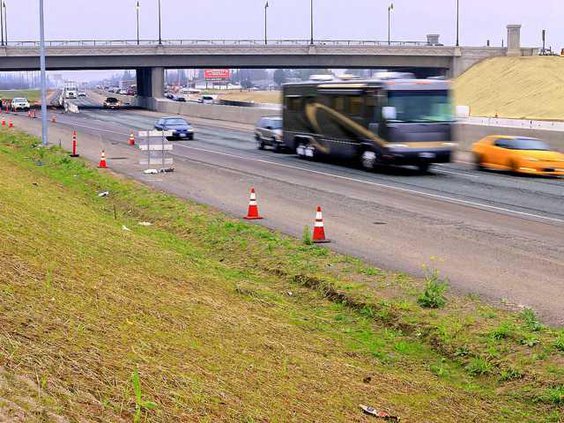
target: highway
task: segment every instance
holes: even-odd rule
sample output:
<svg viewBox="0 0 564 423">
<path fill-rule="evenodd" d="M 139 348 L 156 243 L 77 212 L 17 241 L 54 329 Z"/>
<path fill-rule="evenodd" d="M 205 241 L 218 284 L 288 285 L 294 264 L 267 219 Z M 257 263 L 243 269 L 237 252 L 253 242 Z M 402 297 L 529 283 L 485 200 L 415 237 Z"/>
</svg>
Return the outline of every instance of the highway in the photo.
<svg viewBox="0 0 564 423">
<path fill-rule="evenodd" d="M 150 129 L 160 114 L 141 110 L 111 110 L 83 109 L 80 114 L 59 116 L 57 124 L 50 126 L 51 142 L 60 139 L 65 147 L 70 148 L 70 134 L 74 128 L 79 132 L 80 154 L 95 162 L 104 147 L 112 169 L 174 194 L 216 207 L 235 216 L 245 215 L 250 186 L 257 188 L 260 209 L 265 218 L 260 224 L 299 237 L 305 225 L 312 226 L 316 205 L 323 206 L 327 235 L 334 241 L 328 248 L 359 257 L 385 269 L 421 274 L 424 263 L 441 271 L 456 293 L 476 293 L 494 303 L 530 306 L 537 310 L 548 323 L 564 325 L 562 297 L 564 290 L 564 181 L 475 171 L 470 163 L 460 162 L 436 167 L 430 175 L 420 175 L 409 169 L 391 169 L 381 173 L 369 173 L 351 166 L 303 161 L 292 155 L 256 150 L 251 127 L 202 119 L 193 121 L 197 131 L 195 141 L 175 142 L 174 153 L 176 172 L 164 175 L 144 175 L 138 162 L 142 153 L 126 144 L 130 130 Z M 19 118 L 18 127 L 26 126 L 31 133 L 39 133 L 39 120 Z M 81 98 L 77 104 L 85 106 L 96 104 L 97 99 Z"/>
</svg>

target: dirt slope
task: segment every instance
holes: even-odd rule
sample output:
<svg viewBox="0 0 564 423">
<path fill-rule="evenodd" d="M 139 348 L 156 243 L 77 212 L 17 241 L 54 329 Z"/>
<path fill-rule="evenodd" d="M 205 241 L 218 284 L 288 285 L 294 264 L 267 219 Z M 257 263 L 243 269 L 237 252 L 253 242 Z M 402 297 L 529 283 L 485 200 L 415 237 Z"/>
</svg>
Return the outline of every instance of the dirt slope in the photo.
<svg viewBox="0 0 564 423">
<path fill-rule="evenodd" d="M 486 60 L 469 69 L 454 82 L 455 102 L 459 105 L 469 105 L 473 116 L 493 116 L 497 114 L 501 117 L 525 119 L 556 120 L 564 120 L 564 57 L 520 57 L 516 58 L 505 57 Z"/>
</svg>

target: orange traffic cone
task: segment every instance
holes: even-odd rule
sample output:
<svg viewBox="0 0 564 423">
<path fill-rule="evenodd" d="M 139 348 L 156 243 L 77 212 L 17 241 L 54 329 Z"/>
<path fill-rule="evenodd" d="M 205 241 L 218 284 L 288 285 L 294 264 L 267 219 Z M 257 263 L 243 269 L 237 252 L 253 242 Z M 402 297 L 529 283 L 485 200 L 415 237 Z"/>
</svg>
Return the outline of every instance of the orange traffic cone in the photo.
<svg viewBox="0 0 564 423">
<path fill-rule="evenodd" d="M 133 131 L 130 131 L 130 135 L 128 143 L 130 146 L 134 146 L 135 144 L 135 139 Z"/>
<path fill-rule="evenodd" d="M 32 118 L 32 114 L 31 110 L 29 110 L 27 116 L 29 117 L 27 118 Z"/>
<path fill-rule="evenodd" d="M 105 152 L 103 149 L 101 153 L 101 158 L 99 163 L 98 168 L 107 168 L 107 165 L 105 157 Z"/>
<path fill-rule="evenodd" d="M 13 128 L 14 126 L 12 121 L 10 118 L 8 126 L 9 128 Z"/>
<path fill-rule="evenodd" d="M 322 211 L 319 205 L 317 208 L 312 241 L 315 243 L 327 243 L 332 242 L 326 238 L 324 228 L 324 224 L 322 215 Z"/>
<path fill-rule="evenodd" d="M 71 153 L 70 157 L 79 157 L 79 155 L 77 152 L 77 136 L 76 131 L 73 131 L 72 142 L 72 155 Z M 105 165 L 104 167 L 106 167 Z"/>
<path fill-rule="evenodd" d="M 250 220 L 259 220 L 264 218 L 260 217 L 257 202 L 255 190 L 254 188 L 251 188 L 250 194 L 250 198 L 247 216 L 243 219 Z"/>
<path fill-rule="evenodd" d="M 5 127 L 6 125 L 6 121 L 4 117 L 2 117 L 2 119 L 1 123 L 2 127 Z"/>
<path fill-rule="evenodd" d="M 32 118 L 35 119 L 36 117 L 36 112 L 34 109 L 32 113 Z"/>
<path fill-rule="evenodd" d="M 56 123 L 56 115 L 52 115 L 51 123 L 52 121 L 52 123 Z"/>
</svg>

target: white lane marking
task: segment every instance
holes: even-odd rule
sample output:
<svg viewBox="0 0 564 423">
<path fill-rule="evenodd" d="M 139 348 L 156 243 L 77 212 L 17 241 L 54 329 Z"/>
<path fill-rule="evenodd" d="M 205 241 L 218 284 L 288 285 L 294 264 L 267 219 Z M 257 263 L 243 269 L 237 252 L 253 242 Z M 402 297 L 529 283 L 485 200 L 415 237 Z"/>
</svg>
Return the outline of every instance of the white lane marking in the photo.
<svg viewBox="0 0 564 423">
<path fill-rule="evenodd" d="M 333 173 L 318 171 L 301 167 L 279 163 L 261 159 L 255 159 L 238 155 L 199 148 L 178 143 L 178 147 L 183 147 L 189 149 L 236 158 L 244 160 L 253 161 L 306 172 L 364 184 L 397 191 L 424 196 L 435 199 L 486 209 L 523 216 L 560 223 L 564 223 L 564 220 L 505 208 L 455 198 L 436 194 L 429 193 L 412 189 L 392 186 L 370 181 L 339 175 Z"/>
</svg>

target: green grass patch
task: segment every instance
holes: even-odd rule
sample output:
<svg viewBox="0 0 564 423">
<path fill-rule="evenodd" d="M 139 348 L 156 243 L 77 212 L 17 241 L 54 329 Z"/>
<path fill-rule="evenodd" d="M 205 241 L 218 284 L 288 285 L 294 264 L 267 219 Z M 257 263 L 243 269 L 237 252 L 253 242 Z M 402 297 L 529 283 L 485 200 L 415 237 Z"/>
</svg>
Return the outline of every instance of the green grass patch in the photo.
<svg viewBox="0 0 564 423">
<path fill-rule="evenodd" d="M 40 97 L 40 91 L 37 89 L 27 89 L 25 90 L 0 90 L 0 99 L 12 99 L 18 97 L 23 97 L 27 98 L 30 103 L 33 102 L 39 101 Z"/>
<path fill-rule="evenodd" d="M 0 182 L 0 420 L 23 416 L 24 421 L 56 421 L 61 416 L 71 421 L 219 421 L 361 421 L 360 402 L 390 411 L 408 421 L 494 421 L 557 421 L 561 413 L 558 397 L 562 384 L 561 332 L 550 328 L 537 329 L 528 317 L 484 304 L 477 298 L 441 292 L 446 302 L 441 309 L 420 307 L 417 298 L 430 282 L 376 269 L 358 260 L 222 215 L 211 208 L 155 191 L 137 183 L 94 169 L 81 160 L 71 160 L 58 148 L 39 148 L 34 137 L 0 131 L 0 155 L 6 175 Z M 529 336 L 539 340 L 533 348 L 520 342 Z M 504 336 L 491 336 L 505 325 L 513 329 Z M 99 198 L 97 192 L 109 190 L 109 197 Z"/>
</svg>

